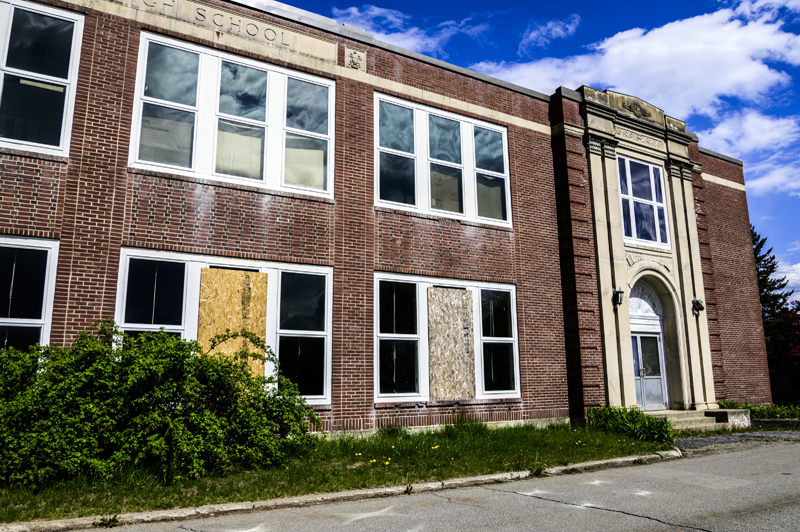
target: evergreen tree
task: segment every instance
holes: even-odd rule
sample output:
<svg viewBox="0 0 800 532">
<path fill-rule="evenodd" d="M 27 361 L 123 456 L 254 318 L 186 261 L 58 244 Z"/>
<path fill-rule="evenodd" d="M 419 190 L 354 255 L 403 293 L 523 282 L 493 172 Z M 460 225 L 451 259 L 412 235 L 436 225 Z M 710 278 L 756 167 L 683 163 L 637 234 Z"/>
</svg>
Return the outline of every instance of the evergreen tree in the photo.
<svg viewBox="0 0 800 532">
<path fill-rule="evenodd" d="M 794 294 L 794 290 L 784 291 L 788 283 L 785 277 L 777 278 L 776 275 L 778 264 L 771 247 L 765 251 L 767 237 L 762 237 L 751 223 L 751 229 L 762 312 L 768 354 L 772 355 L 771 339 L 780 331 L 783 322 L 782 314 L 789 310 L 789 299 Z"/>
</svg>

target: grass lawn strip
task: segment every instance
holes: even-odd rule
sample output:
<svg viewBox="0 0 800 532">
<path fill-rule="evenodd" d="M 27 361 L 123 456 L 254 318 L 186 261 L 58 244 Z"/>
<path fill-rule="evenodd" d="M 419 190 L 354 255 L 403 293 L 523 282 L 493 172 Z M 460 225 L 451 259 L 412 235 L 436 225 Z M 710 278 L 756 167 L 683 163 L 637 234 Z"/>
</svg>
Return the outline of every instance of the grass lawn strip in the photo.
<svg viewBox="0 0 800 532">
<path fill-rule="evenodd" d="M 449 479 L 515 471 L 540 471 L 559 466 L 671 450 L 671 445 L 642 441 L 597 429 L 560 425 L 540 429 L 530 425 L 492 429 L 478 422 L 449 425 L 437 431 L 410 434 L 400 429 L 384 430 L 369 438 L 343 437 L 321 440 L 309 454 L 294 457 L 280 466 L 261 471 L 243 471 L 219 477 L 177 481 L 167 486 L 154 474 L 139 470 L 122 472 L 112 481 L 102 482 L 88 477 L 55 483 L 36 492 L 21 488 L 0 490 L 0 523 L 49 519 L 62 519 L 89 516 L 108 516 L 124 513 L 194 507 L 243 501 L 260 501 L 285 497 L 373 488 L 404 487 L 411 484 L 443 481 Z"/>
</svg>

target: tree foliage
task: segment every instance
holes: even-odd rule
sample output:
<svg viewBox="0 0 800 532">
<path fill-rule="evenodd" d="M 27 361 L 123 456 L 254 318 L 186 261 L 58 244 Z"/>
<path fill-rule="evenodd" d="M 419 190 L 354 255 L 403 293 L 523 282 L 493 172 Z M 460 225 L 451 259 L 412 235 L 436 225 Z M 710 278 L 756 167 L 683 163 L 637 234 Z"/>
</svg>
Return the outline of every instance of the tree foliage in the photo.
<svg viewBox="0 0 800 532">
<path fill-rule="evenodd" d="M 199 345 L 158 331 L 128 338 L 109 322 L 102 322 L 78 335 L 74 346 L 35 346 L 28 351 L 0 350 L 0 485 L 37 485 L 83 475 L 108 480 L 124 469 L 141 468 L 156 472 L 166 484 L 181 478 L 195 478 L 236 469 L 259 469 L 282 462 L 293 449 L 310 445 L 309 423 L 319 423 L 319 419 L 291 382 L 278 375 L 258 377 L 249 369 L 246 359 L 267 360 L 277 365 L 276 358 L 260 338 L 246 331 L 227 332 L 214 338 L 208 353 L 202 351 Z M 235 357 L 212 355 L 209 351 L 226 340 L 247 337 L 249 349 L 241 349 Z"/>
<path fill-rule="evenodd" d="M 777 277 L 778 264 L 771 247 L 765 250 L 767 239 L 759 234 L 751 224 L 754 251 L 762 311 L 762 315 L 770 372 L 773 395 L 773 400 L 781 402 L 800 401 L 800 334 L 800 302 L 790 300 L 795 290 L 786 290 L 788 282 L 784 277 Z"/>
</svg>

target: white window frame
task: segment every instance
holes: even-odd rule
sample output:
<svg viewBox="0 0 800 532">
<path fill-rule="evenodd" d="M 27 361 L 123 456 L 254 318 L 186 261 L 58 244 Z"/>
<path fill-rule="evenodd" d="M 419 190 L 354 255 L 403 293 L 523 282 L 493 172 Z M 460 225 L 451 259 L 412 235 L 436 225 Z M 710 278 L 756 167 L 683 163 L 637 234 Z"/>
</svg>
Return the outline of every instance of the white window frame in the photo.
<svg viewBox="0 0 800 532">
<path fill-rule="evenodd" d="M 133 248 L 121 248 L 115 315 L 115 319 L 121 329 L 130 331 L 159 330 L 162 326 L 154 325 L 128 324 L 124 322 L 124 315 L 129 262 L 131 258 L 173 262 L 182 262 L 186 264 L 185 274 L 182 324 L 178 326 L 164 326 L 164 331 L 180 333 L 183 339 L 197 340 L 200 296 L 200 282 L 201 270 L 212 266 L 247 269 L 267 273 L 267 322 L 265 342 L 279 357 L 278 336 L 283 335 L 325 337 L 324 394 L 319 396 L 304 396 L 309 404 L 327 405 L 331 403 L 332 339 L 333 279 L 333 268 L 328 267 L 258 261 Z M 325 276 L 325 331 L 284 331 L 279 329 L 280 277 L 282 273 L 312 274 Z M 270 375 L 274 368 L 270 363 L 265 366 L 265 373 Z"/>
<path fill-rule="evenodd" d="M 490 283 L 477 281 L 375 272 L 374 277 L 374 363 L 374 403 L 383 403 L 414 401 L 430 401 L 429 349 L 428 340 L 428 317 L 427 288 L 434 287 L 464 289 L 472 292 L 475 365 L 475 399 L 521 398 L 521 386 L 519 351 L 519 338 L 517 320 L 516 286 L 510 284 Z M 380 394 L 380 339 L 401 339 L 419 339 L 418 350 L 418 362 L 419 394 Z M 380 281 L 390 281 L 417 284 L 417 305 L 418 335 L 402 335 L 380 334 Z M 483 342 L 513 343 L 513 348 L 515 379 L 515 389 L 508 391 L 486 391 L 483 379 Z M 482 323 L 481 290 L 491 290 L 509 292 L 511 296 L 512 314 L 512 339 L 483 337 Z"/>
<path fill-rule="evenodd" d="M 36 239 L 0 236 L 0 246 L 5 247 L 44 250 L 48 252 L 46 265 L 45 280 L 42 306 L 42 317 L 38 319 L 24 319 L 0 318 L 0 326 L 24 326 L 41 327 L 39 344 L 44 345 L 49 344 L 50 340 L 57 268 L 58 261 L 59 241 L 53 240 Z"/>
<path fill-rule="evenodd" d="M 0 5 L 0 26 L 2 35 L 0 39 L 0 98 L 1 100 L 5 73 L 65 87 L 65 102 L 62 120 L 62 127 L 59 145 L 55 146 L 7 138 L 0 138 L 0 147 L 15 149 L 57 156 L 67 157 L 69 153 L 74 110 L 84 23 L 83 15 L 72 12 L 22 0 L 1 0 Z M 72 47 L 70 53 L 70 62 L 67 79 L 59 78 L 22 70 L 6 67 L 7 55 L 14 13 L 15 8 L 66 20 L 74 23 Z"/>
<path fill-rule="evenodd" d="M 512 228 L 510 173 L 507 129 L 504 127 L 375 92 L 374 97 L 374 148 L 375 204 L 380 206 L 456 219 L 469 220 L 485 224 Z M 380 199 L 380 152 L 415 159 L 415 205 L 388 201 Z M 414 127 L 414 153 L 412 154 L 380 146 L 380 132 L 379 121 L 380 105 L 381 101 L 413 110 Z M 430 207 L 430 163 L 461 169 L 464 213 L 455 213 Z M 430 157 L 428 117 L 431 115 L 455 121 L 460 124 L 461 142 L 461 164 L 442 161 Z M 477 173 L 503 178 L 505 186 L 506 220 L 500 220 L 478 216 Z M 477 168 L 474 141 L 474 130 L 476 126 L 485 129 L 501 133 L 503 141 L 504 173 L 499 173 Z"/>
<path fill-rule="evenodd" d="M 665 172 L 663 166 L 624 155 L 617 155 L 617 171 L 618 175 L 620 161 L 624 161 L 626 171 L 628 194 L 623 194 L 620 186 L 621 212 L 620 210 L 624 242 L 632 244 L 650 246 L 662 249 L 670 249 L 672 241 L 670 227 L 670 214 L 668 206 L 668 192 L 666 186 Z M 636 226 L 634 208 L 634 202 L 655 206 L 655 230 L 658 241 L 653 241 L 636 238 Z M 647 166 L 650 172 L 650 186 L 653 199 L 650 201 L 635 197 L 632 190 L 630 165 L 631 161 Z M 664 208 L 665 220 L 665 225 L 667 241 L 662 243 L 658 215 L 658 207 Z M 624 212 L 621 205 L 628 202 L 631 225 L 631 236 L 625 236 L 625 227 Z M 663 202 L 656 202 L 654 168 L 659 169 L 661 190 Z"/>
<path fill-rule="evenodd" d="M 303 73 L 154 34 L 143 32 L 140 43 L 128 166 L 140 169 L 215 180 L 222 182 L 328 198 L 334 198 L 335 139 L 335 81 Z M 219 84 L 222 61 L 233 63 L 268 73 L 265 123 L 238 117 L 230 117 L 231 121 L 259 125 L 265 128 L 264 164 L 262 180 L 227 175 L 216 172 L 217 124 L 220 118 L 229 119 L 219 112 Z M 143 103 L 153 103 L 157 105 L 196 112 L 191 168 L 139 160 L 139 149 Z M 196 108 L 159 100 L 150 101 L 144 94 L 148 48 L 150 42 L 199 54 L 198 90 Z M 285 139 L 287 131 L 313 138 L 328 140 L 326 187 L 326 191 L 284 183 L 285 165 Z M 328 135 L 286 128 L 287 78 L 294 78 L 328 88 Z"/>
</svg>

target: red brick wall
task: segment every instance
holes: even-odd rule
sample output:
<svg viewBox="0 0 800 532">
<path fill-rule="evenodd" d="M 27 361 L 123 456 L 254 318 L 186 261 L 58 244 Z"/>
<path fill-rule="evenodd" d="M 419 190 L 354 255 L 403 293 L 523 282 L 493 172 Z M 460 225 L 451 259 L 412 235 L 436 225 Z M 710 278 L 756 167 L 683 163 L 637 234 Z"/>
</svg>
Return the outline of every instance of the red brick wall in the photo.
<svg viewBox="0 0 800 532">
<path fill-rule="evenodd" d="M 586 408 L 606 403 L 605 381 L 599 307 L 598 281 L 593 223 L 588 155 L 582 136 L 565 131 L 552 137 L 552 144 L 558 213 L 558 225 L 560 245 L 560 265 L 562 280 L 564 327 L 564 339 L 567 358 L 569 398 L 572 418 L 584 418 Z M 551 118 L 554 124 L 565 123 L 580 127 L 584 125 L 577 102 L 555 93 L 551 102 Z"/>
<path fill-rule="evenodd" d="M 749 227 L 749 216 L 745 192 L 705 180 L 695 172 L 693 176 L 697 217 L 706 296 L 715 384 L 717 398 L 724 398 L 740 402 L 761 403 L 772 401 L 751 235 Z M 699 152 L 694 142 L 690 147 L 690 157 L 702 166 L 702 172 L 740 184 L 744 183 L 742 166 Z"/>
<path fill-rule="evenodd" d="M 127 167 L 140 31 L 168 32 L 88 10 L 79 10 L 86 14 L 69 159 L 0 152 L 0 206 L 11 215 L 0 220 L 0 233 L 61 239 L 51 341 L 65 344 L 96 319 L 114 317 L 120 246 L 127 246 L 274 261 L 325 265 L 334 267 L 332 405 L 320 408 L 325 430 L 364 430 L 399 421 L 408 425 L 431 425 L 467 412 L 489 422 L 568 416 L 556 197 L 550 136 L 506 124 L 508 131 L 513 230 L 411 214 L 374 207 L 374 94 L 372 86 L 336 77 L 335 199 L 328 200 L 194 178 L 134 170 Z M 373 279 L 376 270 L 513 283 L 517 288 L 522 399 L 374 405 Z M 345 43 L 368 51 L 368 72 L 378 76 L 547 125 L 549 103 L 421 62 L 229 4 L 215 2 L 228 8 L 339 41 L 341 64 Z M 238 54 L 238 51 L 176 34 L 170 36 Z M 76 10 L 53 0 L 41 2 Z M 331 78 L 329 74 L 299 69 Z"/>
</svg>

